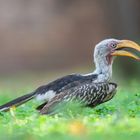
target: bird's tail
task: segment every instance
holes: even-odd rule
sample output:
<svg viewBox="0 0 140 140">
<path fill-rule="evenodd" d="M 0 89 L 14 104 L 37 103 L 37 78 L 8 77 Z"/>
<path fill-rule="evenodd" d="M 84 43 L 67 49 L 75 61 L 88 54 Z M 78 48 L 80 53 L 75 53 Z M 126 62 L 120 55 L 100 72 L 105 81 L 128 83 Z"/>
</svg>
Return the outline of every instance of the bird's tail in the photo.
<svg viewBox="0 0 140 140">
<path fill-rule="evenodd" d="M 32 99 L 37 95 L 33 92 L 34 93 L 30 93 L 17 98 L 11 101 L 0 106 L 0 112 L 3 111 L 7 111 L 12 107 L 14 106 L 15 107 L 19 106 L 24 103 Z"/>
</svg>

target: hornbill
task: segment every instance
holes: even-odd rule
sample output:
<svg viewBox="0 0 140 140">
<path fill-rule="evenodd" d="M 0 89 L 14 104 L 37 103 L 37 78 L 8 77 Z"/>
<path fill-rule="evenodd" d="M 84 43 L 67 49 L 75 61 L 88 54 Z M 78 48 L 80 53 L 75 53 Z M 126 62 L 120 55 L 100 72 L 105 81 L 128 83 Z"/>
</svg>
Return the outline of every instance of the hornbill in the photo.
<svg viewBox="0 0 140 140">
<path fill-rule="evenodd" d="M 133 58 L 137 60 L 140 60 L 140 58 L 125 49 L 126 48 L 131 48 L 140 51 L 140 49 L 139 45 L 132 41 L 128 40 L 109 39 L 105 39 L 97 44 L 95 47 L 94 54 L 94 60 L 96 69 L 91 73 L 87 74 L 73 74 L 65 76 L 54 81 L 49 83 L 49 84 L 41 86 L 34 91 L 30 93 L 17 98 L 5 104 L 0 106 L 0 111 L 8 111 L 11 107 L 16 106 L 16 107 L 30 100 L 35 98 L 38 100 L 42 100 L 44 104 L 38 105 L 37 109 L 40 113 L 41 114 L 47 114 L 52 113 L 51 108 L 58 105 L 63 102 L 67 102 L 75 100 L 79 101 L 79 102 L 84 104 L 85 106 L 94 107 L 111 99 L 112 99 L 116 92 L 117 86 L 117 84 L 115 83 L 110 82 L 112 75 L 112 66 L 114 58 L 114 56 L 127 56 Z"/>
</svg>

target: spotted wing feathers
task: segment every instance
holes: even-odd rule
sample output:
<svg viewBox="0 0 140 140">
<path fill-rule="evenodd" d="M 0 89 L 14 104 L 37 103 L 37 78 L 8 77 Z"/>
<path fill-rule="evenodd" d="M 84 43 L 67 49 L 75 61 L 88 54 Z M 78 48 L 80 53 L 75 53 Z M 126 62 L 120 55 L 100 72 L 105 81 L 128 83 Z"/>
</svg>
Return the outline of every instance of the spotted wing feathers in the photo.
<svg viewBox="0 0 140 140">
<path fill-rule="evenodd" d="M 78 100 L 78 101 L 86 106 L 94 107 L 113 98 L 114 94 L 115 96 L 117 85 L 114 83 L 89 83 L 91 84 L 85 83 L 87 84 L 82 84 L 76 87 L 72 88 L 68 90 L 66 90 L 57 95 L 53 98 L 49 102 L 42 106 L 41 105 L 40 112 L 42 114 L 47 114 L 51 113 L 51 108 L 55 108 L 53 107 L 56 106 L 60 103 L 64 102 L 68 102 Z"/>
</svg>

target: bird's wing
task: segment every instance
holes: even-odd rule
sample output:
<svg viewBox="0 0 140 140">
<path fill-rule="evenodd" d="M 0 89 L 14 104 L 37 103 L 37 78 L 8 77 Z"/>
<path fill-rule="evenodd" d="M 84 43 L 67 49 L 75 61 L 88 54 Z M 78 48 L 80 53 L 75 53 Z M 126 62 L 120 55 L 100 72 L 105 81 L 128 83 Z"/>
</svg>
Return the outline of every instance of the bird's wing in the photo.
<svg viewBox="0 0 140 140">
<path fill-rule="evenodd" d="M 84 82 L 86 81 L 90 82 L 95 79 L 96 79 L 96 75 L 86 76 L 79 75 L 75 74 L 71 75 L 69 75 L 58 79 L 46 85 L 40 87 L 33 92 L 22 96 L 15 99 L 6 103 L 5 104 L 0 106 L 0 111 L 5 111 L 9 110 L 12 106 L 18 106 L 34 98 L 36 98 L 40 100 L 44 100 L 47 101 L 51 100 L 54 96 L 65 90 L 67 90 L 79 85 Z M 46 103 L 44 104 L 39 106 L 37 109 L 41 109 Z"/>
<path fill-rule="evenodd" d="M 75 74 L 71 74 L 73 75 L 68 75 L 58 79 L 46 85 L 44 85 L 36 89 L 35 92 L 37 96 L 38 97 L 43 99 L 44 100 L 49 100 L 53 97 L 57 94 L 64 91 L 80 85 L 80 84 L 86 82 L 84 81 L 88 81 L 91 82 L 97 78 L 97 75 L 83 76 L 84 75 Z M 48 99 L 49 97 L 50 99 Z"/>
<path fill-rule="evenodd" d="M 94 107 L 113 98 L 114 94 L 115 96 L 117 85 L 114 83 L 85 83 L 73 88 L 66 90 L 57 95 L 53 98 L 45 105 L 40 108 L 41 109 L 40 112 L 42 114 L 48 114 L 52 113 L 53 110 L 54 112 L 54 108 L 58 106 L 61 103 L 66 103 L 68 102 L 77 100 L 80 103 L 84 104 L 86 106 Z"/>
</svg>

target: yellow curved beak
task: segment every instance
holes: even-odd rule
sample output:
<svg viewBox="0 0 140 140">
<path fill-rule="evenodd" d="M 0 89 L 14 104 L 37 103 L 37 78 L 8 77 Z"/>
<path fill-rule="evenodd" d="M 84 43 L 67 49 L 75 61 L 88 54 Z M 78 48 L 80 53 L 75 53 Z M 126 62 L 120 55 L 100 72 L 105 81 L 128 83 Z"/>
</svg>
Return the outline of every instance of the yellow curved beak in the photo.
<svg viewBox="0 0 140 140">
<path fill-rule="evenodd" d="M 132 41 L 128 40 L 121 40 L 120 43 L 117 44 L 117 47 L 116 47 L 114 52 L 110 54 L 113 56 L 127 56 L 135 59 L 139 61 L 140 61 L 140 58 L 134 54 L 128 51 L 122 50 L 125 48 L 131 48 L 136 50 L 140 52 L 140 46 L 136 43 Z"/>
</svg>

